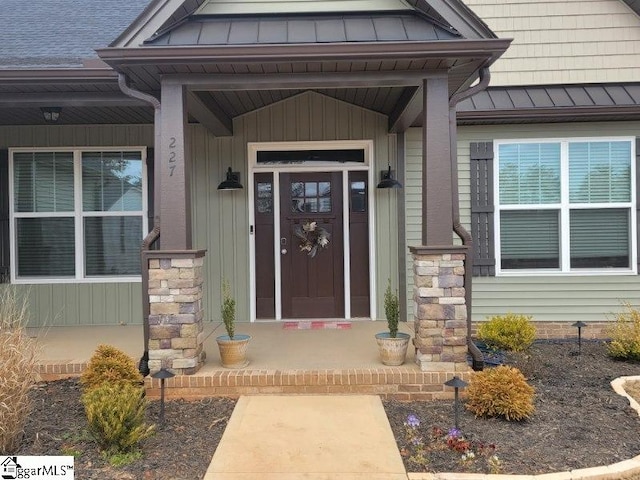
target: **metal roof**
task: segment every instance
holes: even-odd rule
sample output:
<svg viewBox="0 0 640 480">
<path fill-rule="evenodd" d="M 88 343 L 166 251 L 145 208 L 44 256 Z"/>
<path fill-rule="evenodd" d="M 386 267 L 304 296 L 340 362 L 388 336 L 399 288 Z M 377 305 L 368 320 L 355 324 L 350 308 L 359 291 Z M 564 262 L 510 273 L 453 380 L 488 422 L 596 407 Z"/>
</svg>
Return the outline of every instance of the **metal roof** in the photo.
<svg viewBox="0 0 640 480">
<path fill-rule="evenodd" d="M 22 0 L 1 0 L 0 45 L 0 69 L 63 67 L 82 66 L 83 59 L 98 58 L 95 49 L 106 46 L 123 30 L 129 25 L 151 0 L 39 0 L 35 2 L 26 2 Z"/>
<path fill-rule="evenodd" d="M 341 15 L 290 15 L 274 17 L 268 16 L 257 17 L 247 16 L 206 18 L 194 17 L 163 34 L 146 42 L 147 45 L 180 46 L 189 45 L 239 45 L 361 42 L 410 41 L 431 41 L 460 39 L 460 35 L 415 12 L 399 14 L 377 13 Z"/>
<path fill-rule="evenodd" d="M 625 84 L 599 84 L 510 87 L 491 87 L 460 103 L 457 108 L 459 122 L 465 124 L 473 123 L 538 122 L 616 120 L 625 119 L 640 119 L 640 83 L 627 83 Z"/>
</svg>

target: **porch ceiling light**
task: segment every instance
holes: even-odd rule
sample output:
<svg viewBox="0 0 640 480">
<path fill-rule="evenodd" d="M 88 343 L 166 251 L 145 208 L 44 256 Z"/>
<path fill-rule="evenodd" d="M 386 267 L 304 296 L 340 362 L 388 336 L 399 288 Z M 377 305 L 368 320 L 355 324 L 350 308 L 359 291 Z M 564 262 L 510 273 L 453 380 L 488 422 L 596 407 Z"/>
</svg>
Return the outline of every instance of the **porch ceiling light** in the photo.
<svg viewBox="0 0 640 480">
<path fill-rule="evenodd" d="M 242 183 L 241 185 L 240 180 L 240 172 L 233 172 L 231 167 L 229 167 L 226 173 L 226 179 L 219 184 L 217 188 L 219 190 L 234 190 L 243 189 Z"/>
<path fill-rule="evenodd" d="M 60 116 L 61 111 L 61 107 L 41 107 L 41 111 L 43 115 L 44 120 L 48 123 L 56 123 Z"/>
<path fill-rule="evenodd" d="M 381 179 L 377 186 L 378 189 L 402 188 L 402 184 L 393 178 L 393 173 L 389 164 L 388 170 L 384 170 L 380 172 Z"/>
</svg>

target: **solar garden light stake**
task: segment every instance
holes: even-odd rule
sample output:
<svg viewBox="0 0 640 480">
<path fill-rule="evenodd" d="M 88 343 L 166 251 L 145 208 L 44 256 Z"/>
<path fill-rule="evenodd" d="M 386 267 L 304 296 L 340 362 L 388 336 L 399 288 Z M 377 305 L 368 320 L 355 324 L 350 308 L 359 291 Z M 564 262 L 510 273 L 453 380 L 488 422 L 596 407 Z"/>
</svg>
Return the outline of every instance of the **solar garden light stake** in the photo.
<svg viewBox="0 0 640 480">
<path fill-rule="evenodd" d="M 453 378 L 445 382 L 444 385 L 454 388 L 454 425 L 456 430 L 460 429 L 459 428 L 459 389 L 465 387 L 469 384 L 464 381 L 457 376 L 454 376 Z"/>
<path fill-rule="evenodd" d="M 577 355 L 581 355 L 581 332 L 582 328 L 587 326 L 586 322 L 578 321 L 574 323 L 571 325 L 578 328 L 578 350 Z"/>
<path fill-rule="evenodd" d="M 161 398 L 160 409 L 159 424 L 164 425 L 165 398 L 165 379 L 174 377 L 176 375 L 163 367 L 162 369 L 152 375 L 152 378 L 160 379 L 161 387 Z"/>
</svg>

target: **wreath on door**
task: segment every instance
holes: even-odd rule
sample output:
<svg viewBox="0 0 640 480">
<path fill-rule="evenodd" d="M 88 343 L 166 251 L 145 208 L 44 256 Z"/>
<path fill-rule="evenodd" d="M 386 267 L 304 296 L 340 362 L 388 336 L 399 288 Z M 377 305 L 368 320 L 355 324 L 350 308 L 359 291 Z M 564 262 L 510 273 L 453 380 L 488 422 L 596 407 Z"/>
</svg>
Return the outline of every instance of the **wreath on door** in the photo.
<svg viewBox="0 0 640 480">
<path fill-rule="evenodd" d="M 320 248 L 324 249 L 328 246 L 330 235 L 328 231 L 322 227 L 317 225 L 317 221 L 306 220 L 301 226 L 296 227 L 295 234 L 300 239 L 299 247 L 301 252 L 307 252 L 307 255 L 314 258 Z"/>
</svg>

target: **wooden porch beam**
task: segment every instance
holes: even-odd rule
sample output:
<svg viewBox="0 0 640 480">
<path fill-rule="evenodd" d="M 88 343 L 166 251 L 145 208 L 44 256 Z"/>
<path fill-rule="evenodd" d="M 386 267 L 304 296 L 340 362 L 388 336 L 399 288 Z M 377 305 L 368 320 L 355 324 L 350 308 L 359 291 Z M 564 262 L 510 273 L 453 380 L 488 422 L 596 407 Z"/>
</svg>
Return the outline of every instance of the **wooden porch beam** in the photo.
<svg viewBox="0 0 640 480">
<path fill-rule="evenodd" d="M 357 72 L 329 72 L 266 74 L 169 74 L 163 76 L 163 84 L 174 85 L 178 84 L 187 86 L 191 91 L 208 90 L 251 90 L 333 88 L 358 88 L 412 86 L 420 86 L 424 79 L 442 75 L 442 72 L 410 71 L 387 71 L 383 72 L 365 71 Z"/>
<path fill-rule="evenodd" d="M 22 93 L 0 94 L 0 108 L 20 108 L 37 107 L 53 105 L 57 106 L 82 107 L 113 107 L 136 106 L 148 106 L 148 104 L 140 100 L 129 97 L 119 92 L 66 92 L 56 93 L 51 92 L 47 93 Z"/>
<path fill-rule="evenodd" d="M 442 78 L 424 80 L 422 143 L 423 154 L 422 171 L 422 245 L 427 246 L 451 246 L 453 242 L 453 220 L 452 173 L 450 151 L 449 107 L 448 84 L 447 75 Z"/>
<path fill-rule="evenodd" d="M 422 111 L 423 107 L 423 87 L 422 86 L 406 88 L 393 111 L 389 117 L 389 133 L 398 133 L 405 132 L 411 126 Z"/>
<path fill-rule="evenodd" d="M 181 85 L 162 85 L 160 122 L 161 142 L 161 155 L 154 168 L 160 169 L 161 185 L 160 199 L 161 237 L 161 245 L 163 250 L 190 250 L 192 246 L 191 229 L 191 210 L 190 189 L 191 167 L 190 156 L 188 151 L 186 93 L 185 88 Z"/>
<path fill-rule="evenodd" d="M 193 92 L 187 92 L 187 103 L 188 113 L 215 136 L 233 136 L 233 131 L 232 120 L 228 117 L 220 110 L 214 113 L 210 107 L 206 104 Z"/>
</svg>

